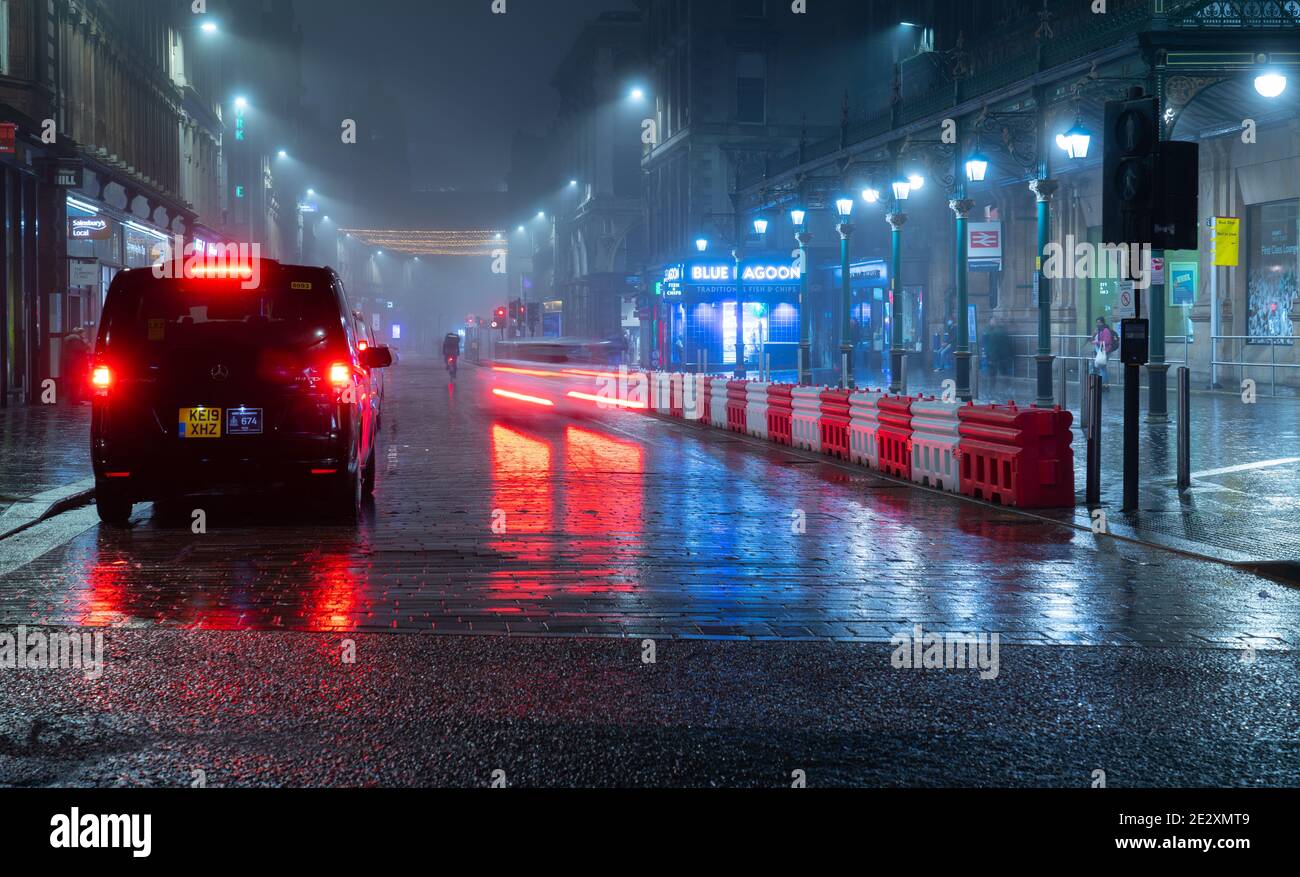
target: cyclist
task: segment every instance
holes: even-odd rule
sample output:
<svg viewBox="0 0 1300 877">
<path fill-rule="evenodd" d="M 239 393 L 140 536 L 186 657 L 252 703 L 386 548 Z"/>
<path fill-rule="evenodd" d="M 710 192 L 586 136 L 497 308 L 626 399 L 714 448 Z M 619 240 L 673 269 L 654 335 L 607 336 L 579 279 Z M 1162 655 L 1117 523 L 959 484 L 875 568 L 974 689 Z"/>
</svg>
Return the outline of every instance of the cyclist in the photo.
<svg viewBox="0 0 1300 877">
<path fill-rule="evenodd" d="M 442 351 L 451 379 L 456 380 L 458 360 L 460 356 L 461 339 L 457 333 L 448 333 L 444 339 Z"/>
</svg>

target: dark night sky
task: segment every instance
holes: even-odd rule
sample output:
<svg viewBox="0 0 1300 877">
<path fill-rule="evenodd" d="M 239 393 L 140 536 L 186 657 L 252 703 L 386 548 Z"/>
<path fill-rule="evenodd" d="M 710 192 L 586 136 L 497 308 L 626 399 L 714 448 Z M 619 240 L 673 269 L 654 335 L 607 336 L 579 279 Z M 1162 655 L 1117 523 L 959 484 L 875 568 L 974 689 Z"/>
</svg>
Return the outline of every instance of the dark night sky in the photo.
<svg viewBox="0 0 1300 877">
<path fill-rule="evenodd" d="M 633 8 L 629 0 L 508 0 L 507 15 L 490 14 L 491 0 L 295 0 L 304 36 L 303 72 L 308 103 L 318 106 L 326 120 L 348 118 L 365 98 L 365 85 L 378 74 L 387 75 L 396 93 L 406 92 L 416 188 L 496 189 L 507 171 L 510 140 L 515 129 L 543 130 L 556 107 L 550 78 L 584 22 L 606 10 Z"/>
</svg>

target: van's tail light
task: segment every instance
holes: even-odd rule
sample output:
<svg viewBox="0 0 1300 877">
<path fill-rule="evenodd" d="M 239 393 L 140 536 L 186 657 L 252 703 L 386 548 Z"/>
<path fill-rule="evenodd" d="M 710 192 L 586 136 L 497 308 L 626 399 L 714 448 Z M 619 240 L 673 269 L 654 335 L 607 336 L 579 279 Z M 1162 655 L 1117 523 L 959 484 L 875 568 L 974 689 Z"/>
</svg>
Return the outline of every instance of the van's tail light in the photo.
<svg viewBox="0 0 1300 877">
<path fill-rule="evenodd" d="M 91 384 L 96 396 L 107 396 L 114 382 L 114 376 L 111 368 L 106 365 L 97 365 L 92 369 L 91 376 Z"/>
<path fill-rule="evenodd" d="M 353 375 L 351 366 L 345 363 L 334 363 L 329 370 L 329 379 L 331 384 L 336 388 L 341 390 L 351 385 Z"/>
</svg>

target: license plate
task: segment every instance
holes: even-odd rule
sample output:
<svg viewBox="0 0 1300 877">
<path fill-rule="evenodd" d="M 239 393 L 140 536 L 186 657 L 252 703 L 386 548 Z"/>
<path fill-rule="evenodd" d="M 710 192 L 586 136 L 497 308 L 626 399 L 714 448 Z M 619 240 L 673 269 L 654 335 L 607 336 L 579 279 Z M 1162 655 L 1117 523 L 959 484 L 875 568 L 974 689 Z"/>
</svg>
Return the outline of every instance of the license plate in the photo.
<svg viewBox="0 0 1300 877">
<path fill-rule="evenodd" d="M 180 408 L 179 417 L 179 436 L 183 439 L 219 439 L 222 435 L 222 408 Z"/>
<path fill-rule="evenodd" d="M 263 434 L 263 409 L 239 408 L 226 410 L 225 432 L 227 436 L 254 436 Z"/>
</svg>

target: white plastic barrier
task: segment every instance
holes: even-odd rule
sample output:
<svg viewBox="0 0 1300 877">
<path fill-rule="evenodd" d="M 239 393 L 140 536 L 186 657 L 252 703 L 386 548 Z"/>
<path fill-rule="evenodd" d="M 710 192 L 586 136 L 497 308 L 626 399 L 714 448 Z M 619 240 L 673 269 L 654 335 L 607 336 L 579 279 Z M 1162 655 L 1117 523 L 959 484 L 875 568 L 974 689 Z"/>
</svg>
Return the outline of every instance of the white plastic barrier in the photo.
<svg viewBox="0 0 1300 877">
<path fill-rule="evenodd" d="M 726 430 L 728 426 L 726 406 L 727 400 L 727 390 L 728 378 L 712 378 L 710 386 L 710 401 L 709 422 L 711 426 Z"/>
<path fill-rule="evenodd" d="M 770 383 L 760 382 L 752 382 L 747 385 L 746 392 L 746 430 L 749 435 L 766 440 L 769 436 L 768 429 L 768 403 L 767 399 Z"/>
<path fill-rule="evenodd" d="M 865 390 L 855 392 L 850 395 L 850 457 L 853 462 L 874 469 L 879 469 L 879 458 L 877 438 L 878 421 L 878 401 L 884 394 L 878 391 Z"/>
<path fill-rule="evenodd" d="M 670 373 L 664 372 L 655 372 L 652 376 L 652 408 L 657 412 L 664 415 L 670 414 L 671 408 L 671 389 L 672 377 Z"/>
<path fill-rule="evenodd" d="M 706 383 L 708 379 L 705 375 L 686 375 L 684 379 L 684 388 L 683 411 L 685 420 L 693 422 L 707 421 L 709 412 L 705 409 Z"/>
<path fill-rule="evenodd" d="M 958 451 L 960 440 L 958 411 L 961 404 L 931 400 L 916 400 L 912 405 L 912 479 L 914 483 L 935 487 L 947 492 L 958 493 L 960 488 Z"/>
<path fill-rule="evenodd" d="M 822 389 L 817 387 L 796 387 L 792 393 L 792 437 L 794 446 L 820 453 L 822 449 L 821 442 L 821 397 Z"/>
</svg>

